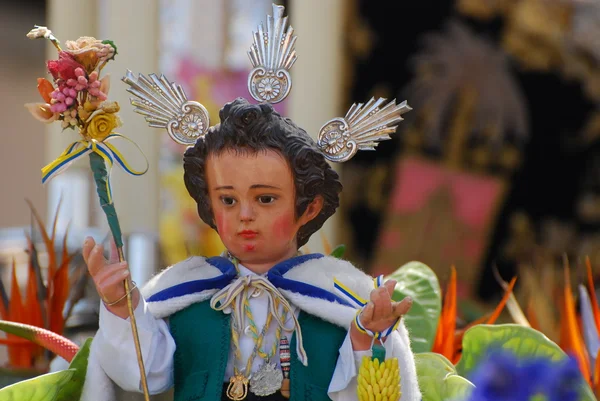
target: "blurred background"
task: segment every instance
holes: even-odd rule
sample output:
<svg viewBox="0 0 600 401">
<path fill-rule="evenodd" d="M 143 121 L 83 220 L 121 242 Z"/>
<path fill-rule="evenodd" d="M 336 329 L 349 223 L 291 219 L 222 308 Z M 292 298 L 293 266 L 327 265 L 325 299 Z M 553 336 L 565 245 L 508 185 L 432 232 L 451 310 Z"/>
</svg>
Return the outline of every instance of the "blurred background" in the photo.
<svg viewBox="0 0 600 401">
<path fill-rule="evenodd" d="M 507 281 L 518 275 L 517 294 L 546 289 L 550 299 L 562 282 L 562 266 L 568 262 L 575 279 L 584 275 L 584 258 L 589 257 L 594 274 L 600 269 L 600 2 L 596 0 L 423 0 L 414 2 L 351 0 L 282 0 L 297 35 L 298 60 L 291 70 L 294 85 L 290 97 L 275 108 L 314 135 L 325 121 L 344 114 L 354 102 L 366 102 L 373 96 L 406 101 L 413 108 L 390 141 L 382 142 L 376 152 L 363 152 L 337 168 L 345 187 L 339 212 L 310 241 L 305 251 L 324 252 L 339 244 L 346 244 L 345 258 L 373 275 L 390 273 L 412 259 L 428 264 L 444 284 L 455 265 L 463 318 L 467 321 L 498 301 L 503 292 L 496 273 Z M 122 77 L 128 69 L 145 74 L 160 72 L 183 86 L 189 98 L 203 102 L 216 124 L 219 107 L 239 96 L 249 97 L 245 84 L 251 67 L 247 54 L 254 31 L 271 11 L 271 0 L 34 0 L 0 1 L 2 63 L 0 67 L 0 153 L 0 271 L 4 318 L 18 313 L 15 288 L 20 286 L 26 311 L 29 278 L 37 268 L 45 278 L 65 264 L 63 284 L 68 289 L 60 332 L 94 332 L 98 302 L 77 254 L 86 234 L 105 241 L 108 231 L 86 162 L 79 162 L 44 186 L 39 171 L 76 139 L 76 133 L 61 130 L 60 124 L 45 125 L 33 119 L 23 104 L 40 101 L 35 79 L 48 76 L 44 61 L 57 58 L 56 49 L 46 41 L 25 38 L 33 25 L 47 25 L 61 42 L 85 36 L 114 40 L 119 53 L 104 71 L 112 76 L 109 98 L 121 104 L 122 133 L 137 143 L 151 166 L 143 177 L 132 177 L 115 168 L 112 174 L 114 199 L 126 240 L 125 250 L 136 282 L 141 285 L 159 270 L 191 255 L 217 255 L 224 249 L 215 233 L 201 222 L 182 182 L 182 147 L 175 146 L 163 131 L 148 128 L 143 118 L 133 113 Z M 22 362 L 0 345 L 0 358 L 27 370 L 32 363 Z"/>
</svg>

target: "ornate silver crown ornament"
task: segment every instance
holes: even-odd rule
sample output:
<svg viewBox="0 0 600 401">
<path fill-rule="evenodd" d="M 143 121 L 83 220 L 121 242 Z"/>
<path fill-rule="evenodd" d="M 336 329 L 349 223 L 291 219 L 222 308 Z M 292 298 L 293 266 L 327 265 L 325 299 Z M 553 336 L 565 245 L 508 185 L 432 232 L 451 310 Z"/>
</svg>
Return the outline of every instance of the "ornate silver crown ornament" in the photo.
<svg viewBox="0 0 600 401">
<path fill-rule="evenodd" d="M 136 97 L 130 100 L 135 107 L 134 111 L 144 116 L 150 127 L 166 128 L 172 139 L 181 144 L 192 145 L 207 134 L 209 126 L 209 116 L 205 107 L 200 103 L 188 100 L 181 86 L 170 82 L 162 75 L 158 78 L 154 73 L 147 78 L 140 74 L 137 78 L 128 70 L 126 76 L 121 79 L 130 86 L 127 90 Z M 367 104 L 354 104 L 343 118 L 335 118 L 326 123 L 320 130 L 318 135 L 317 146 L 327 159 L 333 162 L 344 162 L 349 160 L 360 150 L 374 150 L 380 141 L 391 139 L 390 134 L 394 133 L 399 122 L 403 121 L 402 114 L 412 109 L 404 102 L 396 104 L 395 100 L 385 104 L 386 99 L 380 98 L 376 100 L 372 98 Z M 266 32 L 261 24 L 253 34 L 253 43 L 248 53 L 253 69 L 248 76 L 248 89 L 252 97 L 260 103 L 279 103 L 288 96 L 292 83 L 289 70 L 298 58 L 294 46 L 296 39 L 293 28 L 287 24 L 288 18 L 284 16 L 284 7 L 273 4 L 273 16 L 267 16 Z"/>
<path fill-rule="evenodd" d="M 258 28 L 258 32 L 253 32 L 254 41 L 248 54 L 254 68 L 248 76 L 248 89 L 252 97 L 259 102 L 278 103 L 285 99 L 289 93 L 292 85 L 291 77 L 288 71 L 297 59 L 296 52 L 294 46 L 297 37 L 293 35 L 294 29 L 290 26 L 286 29 L 288 17 L 283 17 L 284 7 L 273 4 L 273 16 L 267 16 L 267 28 L 265 32 L 261 23 Z"/>
<path fill-rule="evenodd" d="M 157 128 L 166 128 L 168 133 L 175 142 L 185 145 L 192 145 L 200 138 L 205 136 L 209 127 L 209 114 L 205 107 L 200 103 L 188 100 L 181 86 L 169 82 L 163 74 L 160 78 L 154 74 L 150 74 L 148 79 L 140 73 L 137 79 L 129 69 L 122 80 L 131 87 L 126 90 L 138 99 L 131 98 L 131 104 L 135 107 L 134 111 L 145 116 L 150 127 Z"/>
<path fill-rule="evenodd" d="M 395 132 L 397 124 L 404 119 L 400 116 L 411 109 L 405 101 L 397 105 L 394 100 L 384 105 L 386 99 L 380 98 L 376 100 L 372 98 L 367 104 L 353 104 L 344 118 L 335 118 L 326 123 L 319 131 L 317 145 L 328 160 L 335 162 L 344 162 L 349 160 L 360 150 L 374 150 L 380 141 L 392 139 L 389 135 Z"/>
</svg>

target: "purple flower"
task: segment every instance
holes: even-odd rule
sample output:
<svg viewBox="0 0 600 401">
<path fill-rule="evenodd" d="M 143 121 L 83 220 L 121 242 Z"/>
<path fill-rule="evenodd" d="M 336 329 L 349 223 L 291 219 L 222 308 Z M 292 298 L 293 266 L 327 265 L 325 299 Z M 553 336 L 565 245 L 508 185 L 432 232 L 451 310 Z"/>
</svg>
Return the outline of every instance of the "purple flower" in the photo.
<svg viewBox="0 0 600 401">
<path fill-rule="evenodd" d="M 577 362 L 575 358 L 571 357 L 554 363 L 554 368 L 549 370 L 545 384 L 548 401 L 576 401 L 579 396 L 579 388 L 582 384 L 583 378 Z"/>
<path fill-rule="evenodd" d="M 495 351 L 491 351 L 488 355 L 479 365 L 471 380 L 476 387 L 471 394 L 470 401 L 528 401 L 533 394 L 533 390 L 529 379 L 523 379 L 521 369 L 518 369 L 519 361 L 510 353 Z"/>
<path fill-rule="evenodd" d="M 493 349 L 487 355 L 479 364 L 471 378 L 471 380 L 476 387 L 471 394 L 468 401 L 530 401 L 535 395 L 545 395 L 548 401 L 577 401 L 579 394 L 579 389 L 583 382 L 576 360 L 570 357 L 555 361 L 547 357 L 519 358 L 507 350 Z"/>
</svg>

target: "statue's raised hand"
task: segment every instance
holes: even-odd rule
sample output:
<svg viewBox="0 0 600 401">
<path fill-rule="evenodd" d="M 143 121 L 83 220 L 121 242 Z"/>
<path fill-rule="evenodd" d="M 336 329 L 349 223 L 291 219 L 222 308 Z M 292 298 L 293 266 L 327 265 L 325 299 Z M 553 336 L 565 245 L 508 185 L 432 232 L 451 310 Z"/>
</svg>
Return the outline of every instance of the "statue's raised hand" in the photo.
<svg viewBox="0 0 600 401">
<path fill-rule="evenodd" d="M 124 318 L 128 318 L 128 312 L 125 294 L 124 279 L 130 280 L 130 274 L 127 262 L 119 262 L 115 244 L 111 240 L 111 249 L 109 261 L 104 256 L 104 247 L 100 244 L 96 244 L 93 238 L 87 237 L 84 242 L 82 254 L 85 262 L 99 294 L 109 311 L 118 316 Z M 139 301 L 139 291 L 136 288 L 132 293 L 132 298 L 134 309 Z"/>
<path fill-rule="evenodd" d="M 398 302 L 392 300 L 393 292 L 397 282 L 394 280 L 388 280 L 384 285 L 371 291 L 370 296 L 370 300 L 360 313 L 359 319 L 363 327 L 372 332 L 383 332 L 395 324 L 395 322 L 408 312 L 412 305 L 412 298 L 407 297 Z M 368 334 L 360 332 L 354 323 L 351 327 L 351 337 L 354 350 L 356 351 L 369 349 L 373 340 Z"/>
</svg>

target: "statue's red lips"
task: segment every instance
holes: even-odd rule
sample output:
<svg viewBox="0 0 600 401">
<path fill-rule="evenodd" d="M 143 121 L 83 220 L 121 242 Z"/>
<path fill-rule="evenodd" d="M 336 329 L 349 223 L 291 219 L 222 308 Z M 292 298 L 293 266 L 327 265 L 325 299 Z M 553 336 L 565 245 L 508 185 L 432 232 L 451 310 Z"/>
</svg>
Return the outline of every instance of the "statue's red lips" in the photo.
<svg viewBox="0 0 600 401">
<path fill-rule="evenodd" d="M 255 238 L 258 234 L 258 232 L 250 230 L 242 230 L 237 234 L 246 239 L 251 239 Z"/>
</svg>

